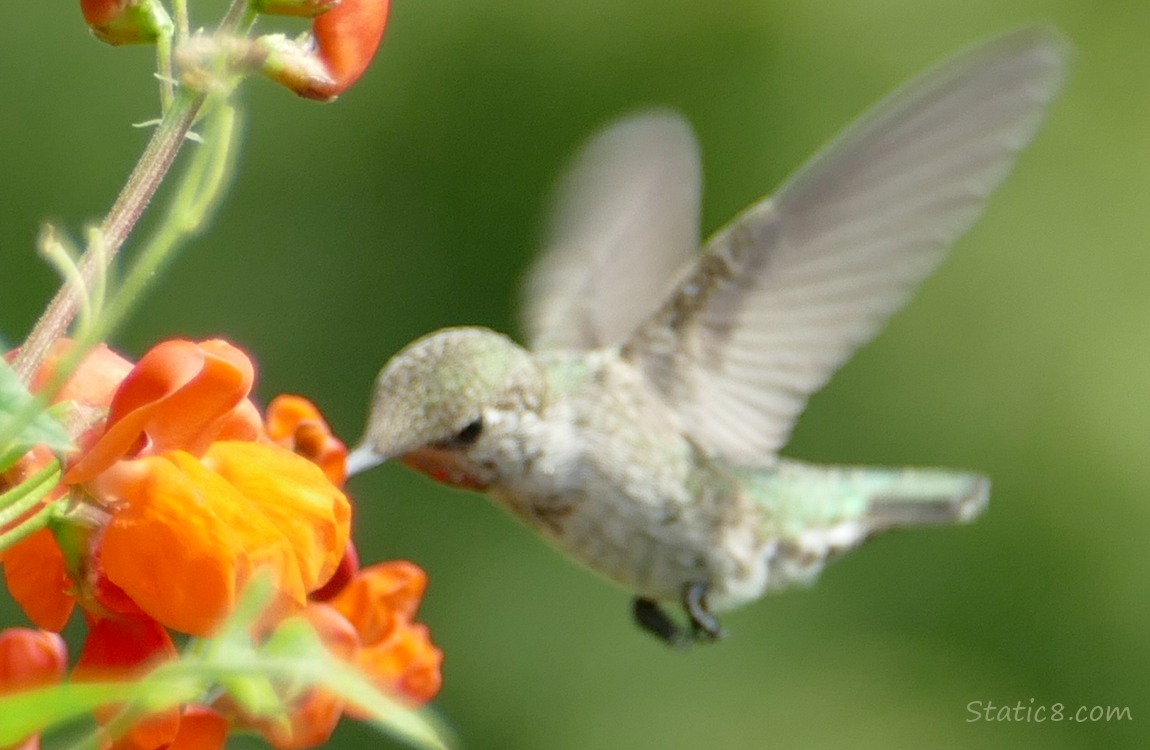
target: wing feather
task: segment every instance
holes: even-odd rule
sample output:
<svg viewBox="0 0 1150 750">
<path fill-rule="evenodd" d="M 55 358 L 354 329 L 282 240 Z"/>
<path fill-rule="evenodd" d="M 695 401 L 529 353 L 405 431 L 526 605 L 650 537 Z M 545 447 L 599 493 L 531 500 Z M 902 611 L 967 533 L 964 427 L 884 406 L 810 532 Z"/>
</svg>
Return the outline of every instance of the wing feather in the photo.
<svg viewBox="0 0 1150 750">
<path fill-rule="evenodd" d="M 628 341 L 622 350 L 681 414 L 687 434 L 708 452 L 742 466 L 772 463 L 807 400 L 859 346 L 870 340 L 924 278 L 939 265 L 946 250 L 976 221 L 989 194 L 1007 174 L 1021 148 L 1031 139 L 1063 78 L 1067 46 L 1057 31 L 1031 26 L 1003 36 L 956 57 L 897 91 L 826 147 L 772 197 L 751 207 L 715 236 L 660 309 Z"/>
<path fill-rule="evenodd" d="M 619 345 L 668 294 L 674 275 L 698 252 L 701 170 L 698 148 L 690 127 L 679 115 L 666 111 L 654 111 L 628 117 L 608 127 L 589 141 L 575 159 L 559 189 L 546 249 L 531 271 L 526 285 L 524 325 L 529 345 L 534 349 L 566 348 L 587 349 Z"/>
</svg>

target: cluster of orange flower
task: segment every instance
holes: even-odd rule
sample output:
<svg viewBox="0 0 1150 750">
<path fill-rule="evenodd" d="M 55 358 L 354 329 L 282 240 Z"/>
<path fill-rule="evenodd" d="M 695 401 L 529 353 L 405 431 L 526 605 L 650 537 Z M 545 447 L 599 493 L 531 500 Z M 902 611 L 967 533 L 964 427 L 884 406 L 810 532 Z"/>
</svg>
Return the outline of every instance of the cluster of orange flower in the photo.
<svg viewBox="0 0 1150 750">
<path fill-rule="evenodd" d="M 88 624 L 87 637 L 70 679 L 132 679 L 177 653 L 169 632 L 208 637 L 234 607 L 237 594 L 258 569 L 271 569 L 276 579 L 275 617 L 302 613 L 331 651 L 387 690 L 417 704 L 430 700 L 439 689 L 441 653 L 431 644 L 426 627 L 413 621 L 427 580 L 422 570 L 408 562 L 389 562 L 360 569 L 350 537 L 351 504 L 342 490 L 346 450 L 311 403 L 294 395 L 276 398 L 263 419 L 249 397 L 255 370 L 246 354 L 224 341 L 169 341 L 157 345 L 134 365 L 103 345 L 88 355 L 56 399 L 70 402 L 79 451 L 70 461 L 55 498 L 68 493 L 78 509 L 6 550 L 0 557 L 10 593 L 40 630 L 11 629 L 0 634 L 0 694 L 62 680 L 68 659 L 59 633 L 78 604 Z M 230 728 L 261 730 L 277 747 L 308 747 L 325 741 L 345 708 L 337 698 L 313 691 L 292 708 L 291 726 L 256 726 L 224 705 L 191 706 L 143 721 L 116 743 L 118 748 L 220 748 Z M 1 479 L 13 485 L 53 459 L 46 451 L 37 449 Z M 48 378 L 71 344 L 59 343 L 32 384 L 33 390 Z"/>
<path fill-rule="evenodd" d="M 441 655 L 415 617 L 427 579 L 419 567 L 399 560 L 361 568 L 350 535 L 352 508 L 344 490 L 347 451 L 311 403 L 295 396 L 279 397 L 262 416 L 250 397 L 255 370 L 247 354 L 222 340 L 160 343 L 134 364 L 102 345 L 88 353 L 53 400 L 67 405 L 63 420 L 78 450 L 63 458 L 39 446 L 0 475 L 0 493 L 13 488 L 57 460 L 64 461 L 62 479 L 42 505 L 14 518 L 0 516 L 0 531 L 20 540 L 0 552 L 7 589 L 38 629 L 12 628 L 0 632 L 0 696 L 63 682 L 132 681 L 178 656 L 173 637 L 211 637 L 235 611 L 238 597 L 257 573 L 272 572 L 273 601 L 251 635 L 258 643 L 290 615 L 304 618 L 330 653 L 387 692 L 414 706 L 427 702 L 439 691 Z M 388 22 L 389 0 L 253 0 L 233 3 L 215 36 L 175 28 L 162 0 L 80 0 L 82 15 L 97 38 L 112 45 L 199 40 L 210 69 L 228 68 L 228 74 L 262 73 L 305 97 L 330 101 L 358 80 L 371 62 Z M 290 698 L 286 720 L 248 715 L 225 695 L 147 716 L 111 740 L 113 748 L 140 750 L 222 747 L 230 730 L 258 731 L 280 748 L 310 747 L 325 742 L 342 714 L 362 711 L 319 687 Z M 310 39 L 291 39 L 281 34 L 246 37 L 256 13 L 313 18 Z M 59 339 L 29 385 L 32 393 L 47 389 L 74 344 Z M 72 665 L 60 633 L 79 607 L 88 626 L 82 649 Z M 203 92 L 177 71 L 169 79 Z M 38 748 L 38 737 L 30 737 L 22 748 Z"/>
</svg>

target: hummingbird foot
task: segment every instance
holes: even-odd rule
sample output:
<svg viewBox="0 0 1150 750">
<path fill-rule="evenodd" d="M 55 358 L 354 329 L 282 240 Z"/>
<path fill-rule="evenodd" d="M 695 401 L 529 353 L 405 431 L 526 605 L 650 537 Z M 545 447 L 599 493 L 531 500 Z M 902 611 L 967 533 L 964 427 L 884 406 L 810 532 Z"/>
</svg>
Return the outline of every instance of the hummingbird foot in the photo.
<svg viewBox="0 0 1150 750">
<path fill-rule="evenodd" d="M 674 646 L 687 645 L 682 630 L 654 600 L 640 597 L 636 597 L 633 602 L 633 615 L 640 628 L 653 635 L 669 645 Z"/>
<path fill-rule="evenodd" d="M 692 640 L 696 642 L 714 642 L 725 638 L 727 634 L 717 618 L 710 610 L 706 603 L 706 596 L 708 589 L 708 585 L 704 583 L 691 583 L 684 586 L 682 598 L 682 605 L 687 614 L 690 621 Z"/>
<path fill-rule="evenodd" d="M 688 617 L 690 626 L 689 632 L 685 632 L 653 599 L 635 597 L 633 604 L 633 612 L 635 620 L 640 627 L 669 645 L 677 647 L 686 647 L 694 643 L 706 643 L 718 641 L 726 637 L 726 632 L 706 604 L 707 585 L 702 583 L 684 585 L 681 603 Z"/>
</svg>

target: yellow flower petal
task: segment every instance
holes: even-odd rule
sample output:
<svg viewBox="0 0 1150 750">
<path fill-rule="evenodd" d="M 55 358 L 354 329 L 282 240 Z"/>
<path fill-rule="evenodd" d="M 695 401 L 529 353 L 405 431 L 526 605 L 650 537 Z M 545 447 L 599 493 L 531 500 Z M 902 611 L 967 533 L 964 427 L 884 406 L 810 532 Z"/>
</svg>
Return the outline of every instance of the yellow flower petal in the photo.
<svg viewBox="0 0 1150 750">
<path fill-rule="evenodd" d="M 278 446 L 242 441 L 223 441 L 212 444 L 202 460 L 182 451 L 169 451 L 159 456 L 121 462 L 102 476 L 95 489 L 111 504 L 119 503 L 104 533 L 101 555 L 106 576 L 153 618 L 175 630 L 205 636 L 231 611 L 236 593 L 258 567 L 271 567 L 283 596 L 302 607 L 309 592 L 323 584 L 336 568 L 347 544 L 351 510 L 346 498 L 315 465 Z"/>
</svg>

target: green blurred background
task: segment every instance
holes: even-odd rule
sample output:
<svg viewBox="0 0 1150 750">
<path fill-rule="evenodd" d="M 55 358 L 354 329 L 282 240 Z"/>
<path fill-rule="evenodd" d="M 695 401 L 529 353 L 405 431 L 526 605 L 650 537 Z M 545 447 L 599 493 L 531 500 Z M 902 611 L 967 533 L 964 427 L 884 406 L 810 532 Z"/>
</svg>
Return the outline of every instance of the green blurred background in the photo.
<svg viewBox="0 0 1150 750">
<path fill-rule="evenodd" d="M 333 106 L 316 106 L 259 79 L 242 87 L 247 132 L 233 191 L 212 229 L 188 248 L 114 343 L 133 357 L 164 336 L 225 336 L 248 348 L 260 361 L 259 399 L 294 391 L 314 398 L 349 442 L 360 432 L 371 381 L 381 363 L 407 341 L 439 326 L 472 323 L 515 332 L 518 283 L 537 246 L 551 182 L 576 145 L 603 121 L 646 104 L 679 107 L 696 126 L 708 173 L 703 226 L 708 233 L 771 188 L 853 117 L 902 80 L 961 47 L 1027 21 L 1053 20 L 1079 50 L 1073 77 L 1043 129 L 981 221 L 906 310 L 810 402 L 786 454 L 818 461 L 965 466 L 990 473 L 995 483 L 990 512 L 973 527 L 890 535 L 829 569 L 815 589 L 784 594 L 727 616 L 730 640 L 683 654 L 666 649 L 631 625 L 627 595 L 568 563 L 483 499 L 447 490 L 393 466 L 354 479 L 360 549 L 366 558 L 408 558 L 427 568 L 431 581 L 422 614 L 447 656 L 438 708 L 470 748 L 1026 748 L 1145 747 L 1150 734 L 1150 585 L 1150 460 L 1150 5 L 1143 0 L 885 0 L 714 0 L 585 0 L 576 4 L 521 0 L 397 0 L 387 38 L 371 73 Z M 0 330 L 10 342 L 23 337 L 57 284 L 53 273 L 34 256 L 34 236 L 46 218 L 77 232 L 105 212 L 148 134 L 130 126 L 157 114 L 149 49 L 110 49 L 89 37 L 74 1 L 10 7 L 0 58 Z M 1129 706 L 1132 722 L 970 722 L 972 700 L 1002 705 Z M 344 724 L 332 742 L 339 747 L 391 746 L 366 730 Z M 199 23 L 212 23 L 223 1 L 190 0 Z M 5 602 L 4 623 L 20 617 Z"/>
</svg>

